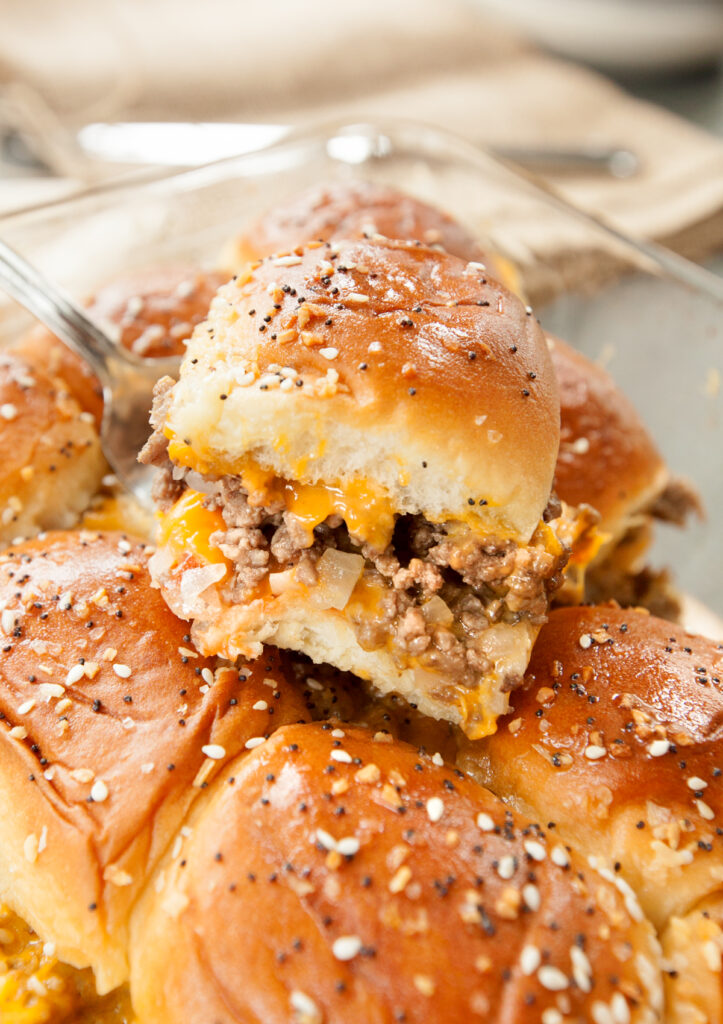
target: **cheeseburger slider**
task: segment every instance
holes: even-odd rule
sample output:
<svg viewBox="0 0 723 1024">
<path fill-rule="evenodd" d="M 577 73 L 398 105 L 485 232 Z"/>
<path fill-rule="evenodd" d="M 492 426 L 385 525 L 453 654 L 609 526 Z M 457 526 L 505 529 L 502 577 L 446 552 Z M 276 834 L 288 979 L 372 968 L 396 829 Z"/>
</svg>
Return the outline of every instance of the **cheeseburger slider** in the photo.
<svg viewBox="0 0 723 1024">
<path fill-rule="evenodd" d="M 665 618 L 676 618 L 680 611 L 679 600 L 665 573 L 645 567 L 644 556 L 651 542 L 654 519 L 682 525 L 690 512 L 700 512 L 700 501 L 689 485 L 671 474 L 636 409 L 604 369 L 550 334 L 546 335 L 559 388 L 561 419 L 560 444 L 554 480 L 555 493 L 566 505 L 580 510 L 578 517 L 567 516 L 578 532 L 567 569 L 565 586 L 556 596 L 556 601 L 601 601 L 613 598 L 624 605 L 644 605 Z M 593 507 L 599 518 L 595 529 L 583 531 L 585 506 Z"/>
<path fill-rule="evenodd" d="M 474 736 L 490 732 L 522 675 L 567 554 L 546 518 L 559 437 L 558 394 L 545 339 L 535 319 L 515 296 L 486 277 L 483 267 L 422 244 L 375 238 L 308 245 L 284 256 L 267 258 L 218 291 L 207 321 L 195 329 L 177 385 L 163 384 L 156 403 L 154 435 L 141 458 L 165 467 L 158 493 L 163 514 L 159 550 L 153 561 L 154 577 L 174 611 L 193 622 L 193 634 L 201 649 L 231 658 L 257 655 L 265 641 L 288 647 L 372 681 L 379 690 L 403 694 L 426 714 L 458 723 Z"/>
</svg>

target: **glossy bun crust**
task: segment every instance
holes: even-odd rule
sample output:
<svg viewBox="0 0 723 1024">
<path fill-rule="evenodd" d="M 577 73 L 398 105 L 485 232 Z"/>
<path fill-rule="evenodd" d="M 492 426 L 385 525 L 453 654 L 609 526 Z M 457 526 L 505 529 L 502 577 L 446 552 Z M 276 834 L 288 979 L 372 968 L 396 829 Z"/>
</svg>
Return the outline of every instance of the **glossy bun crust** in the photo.
<svg viewBox="0 0 723 1024">
<path fill-rule="evenodd" d="M 495 261 L 486 254 L 475 238 L 453 218 L 436 207 L 390 187 L 369 182 L 354 181 L 330 183 L 313 187 L 274 207 L 259 219 L 238 239 L 226 258 L 237 269 L 259 258 L 292 251 L 310 241 L 340 239 L 356 239 L 377 234 L 396 240 L 417 240 L 428 246 L 437 245 L 466 261 L 481 261 L 486 263 L 491 274 L 497 277 Z"/>
<path fill-rule="evenodd" d="M 485 277 L 484 271 L 436 249 L 405 242 L 363 240 L 310 247 L 290 256 L 268 259 L 220 290 L 207 322 L 196 329 L 165 422 L 172 459 L 205 472 L 236 472 L 246 455 L 281 476 L 306 482 L 368 480 L 387 492 L 398 512 L 424 512 L 430 519 L 475 518 L 526 544 L 547 505 L 557 451 L 559 412 L 556 384 L 542 331 L 517 298 Z"/>
<path fill-rule="evenodd" d="M 268 735 L 275 726 L 305 718 L 302 699 L 286 684 L 278 655 L 269 653 L 249 670 L 235 671 L 198 656 L 189 643 L 186 624 L 174 617 L 149 581 L 144 546 L 117 534 L 58 533 L 13 548 L 0 558 L 0 623 L 3 635 L 0 651 L 0 792 L 4 809 L 0 825 L 0 897 L 14 907 L 44 939 L 54 941 L 60 958 L 78 966 L 93 965 L 101 993 L 127 978 L 128 916 L 168 843 L 174 841 L 189 809 L 210 779 L 253 737 Z"/>
<path fill-rule="evenodd" d="M 633 897 L 626 897 L 539 827 L 523 823 L 490 794 L 449 767 L 440 767 L 413 748 L 361 730 L 329 724 L 288 726 L 228 769 L 191 820 L 192 833 L 177 856 L 166 860 L 158 892 L 148 891 L 133 922 L 131 987 L 140 1024 L 178 1024 L 208 1020 L 216 1024 L 358 1022 L 425 1024 L 458 1021 L 516 1022 L 573 1020 L 658 1021 L 661 985 L 655 943 Z"/>
<path fill-rule="evenodd" d="M 135 271 L 118 277 L 99 289 L 87 305 L 88 313 L 117 343 L 141 356 L 157 358 L 183 354 L 194 328 L 207 314 L 211 300 L 219 286 L 227 280 L 228 275 L 218 272 L 205 272 L 193 267 L 179 265 Z M 50 372 L 63 378 L 70 392 L 82 409 L 91 413 L 99 427 L 103 410 L 102 391 L 98 381 L 88 365 L 46 328 L 36 326 L 14 348 L 37 365 L 47 367 Z"/>
<path fill-rule="evenodd" d="M 662 492 L 668 479 L 665 465 L 646 428 L 634 407 L 607 372 L 563 342 L 547 334 L 559 388 L 561 417 L 560 446 L 555 473 L 555 491 L 568 505 L 577 506 L 586 503 L 594 507 L 601 517 L 600 529 L 610 535 L 611 542 L 617 541 L 640 513 L 647 512 L 654 499 Z"/>
<path fill-rule="evenodd" d="M 16 538 L 33 535 L 44 529 L 73 526 L 98 488 L 106 466 L 93 423 L 68 393 L 64 381 L 48 375 L 35 365 L 17 355 L 7 353 L 0 355 L 0 545 Z"/>
<path fill-rule="evenodd" d="M 462 762 L 496 792 L 524 812 L 557 824 L 557 831 L 580 850 L 617 871 L 635 890 L 647 915 L 659 927 L 673 914 L 682 915 L 723 885 L 723 645 L 684 633 L 682 629 L 639 611 L 605 607 L 555 609 L 538 637 L 523 687 L 511 696 L 512 711 L 499 722 L 497 734 L 469 748 Z"/>
</svg>

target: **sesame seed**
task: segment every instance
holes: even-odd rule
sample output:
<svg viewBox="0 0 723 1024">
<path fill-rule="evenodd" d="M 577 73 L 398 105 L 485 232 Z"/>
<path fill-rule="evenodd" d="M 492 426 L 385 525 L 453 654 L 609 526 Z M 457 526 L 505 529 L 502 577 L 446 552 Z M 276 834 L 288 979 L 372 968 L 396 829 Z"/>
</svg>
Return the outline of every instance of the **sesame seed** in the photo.
<svg viewBox="0 0 723 1024">
<path fill-rule="evenodd" d="M 546 851 L 544 846 L 540 843 L 534 840 L 526 840 L 523 845 L 526 852 L 532 859 L 539 862 L 544 860 L 546 857 Z"/>
<path fill-rule="evenodd" d="M 130 677 L 131 673 L 130 667 L 124 664 L 118 663 L 114 663 L 112 667 L 115 674 L 122 678 L 126 678 Z"/>
<path fill-rule="evenodd" d="M 526 883 L 522 889 L 522 896 L 525 904 L 531 911 L 535 912 L 540 909 L 541 899 L 539 889 L 533 883 Z"/>
<path fill-rule="evenodd" d="M 298 1016 L 297 1020 L 302 1021 L 306 1024 L 321 1024 L 322 1019 L 322 1014 L 316 1003 L 305 993 L 299 990 L 295 989 L 290 992 L 289 1000 L 292 1008 Z"/>
<path fill-rule="evenodd" d="M 432 756 L 432 762 L 436 765 L 440 767 L 444 765 L 444 761 L 442 756 L 440 752 L 436 752 Z"/>
<path fill-rule="evenodd" d="M 208 744 L 201 747 L 203 754 L 214 760 L 219 760 L 225 757 L 226 751 L 223 746 L 216 744 Z"/>
<path fill-rule="evenodd" d="M 36 701 L 33 699 L 29 699 L 24 702 L 18 707 L 17 712 L 20 715 L 24 715 L 30 712 L 36 705 Z"/>
<path fill-rule="evenodd" d="M 538 948 L 532 945 L 527 945 L 523 947 L 520 956 L 520 968 L 524 976 L 528 976 L 534 973 L 540 965 L 541 961 L 541 954 Z"/>
<path fill-rule="evenodd" d="M 511 855 L 505 855 L 500 860 L 497 866 L 497 872 L 502 879 L 507 880 L 511 879 L 515 872 L 517 866 L 515 858 Z"/>
<path fill-rule="evenodd" d="M 706 820 L 712 820 L 715 818 L 715 814 L 711 807 L 703 801 L 697 798 L 694 802 L 701 816 Z"/>
<path fill-rule="evenodd" d="M 338 349 L 333 347 L 328 347 L 319 349 L 319 354 L 324 358 L 330 361 L 336 359 L 339 353 Z"/>
<path fill-rule="evenodd" d="M 106 800 L 109 794 L 107 786 L 103 780 L 97 779 L 91 788 L 90 795 L 93 802 L 102 802 Z"/>
<path fill-rule="evenodd" d="M 12 421 L 18 416 L 18 408 L 13 403 L 5 403 L 0 406 L 0 416 L 7 421 Z"/>
<path fill-rule="evenodd" d="M 586 757 L 591 760 L 596 760 L 604 757 L 607 751 L 605 747 L 594 745 L 589 745 L 584 752 Z"/>
<path fill-rule="evenodd" d="M 275 258 L 271 261 L 274 266 L 285 267 L 295 266 L 301 264 L 302 260 L 300 256 L 291 254 L 289 255 L 280 256 Z"/>
<path fill-rule="evenodd" d="M 202 669 L 201 675 L 203 679 L 210 687 L 214 682 L 214 674 L 207 666 Z"/>
<path fill-rule="evenodd" d="M 592 644 L 592 639 L 589 634 L 582 634 L 579 638 L 579 646 L 584 649 L 589 649 Z"/>
<path fill-rule="evenodd" d="M 444 804 L 440 797 L 432 797 L 426 801 L 426 809 L 429 820 L 434 823 L 438 822 L 441 819 L 444 812 Z"/>
<path fill-rule="evenodd" d="M 478 814 L 476 821 L 478 827 L 483 831 L 487 832 L 494 831 L 495 823 L 491 816 L 483 812 Z"/>
<path fill-rule="evenodd" d="M 79 681 L 85 675 L 85 666 L 82 664 L 77 664 L 68 671 L 64 685 L 68 686 L 72 685 Z"/>
<path fill-rule="evenodd" d="M 331 736 L 336 739 L 341 739 L 345 737 L 345 733 L 341 728 L 337 728 L 331 731 Z"/>
<path fill-rule="evenodd" d="M 332 948 L 332 953 L 336 959 L 344 962 L 349 961 L 358 955 L 362 948 L 362 940 L 357 936 L 342 936 L 334 941 Z"/>
<path fill-rule="evenodd" d="M 348 752 L 343 750 L 336 749 L 331 751 L 331 759 L 341 763 L 352 763 L 352 757 Z"/>
<path fill-rule="evenodd" d="M 325 849 L 329 851 L 337 851 L 337 841 L 328 832 L 318 827 L 315 832 L 313 841 L 318 843 Z"/>
<path fill-rule="evenodd" d="M 647 748 L 648 753 L 653 757 L 659 757 L 664 755 L 670 750 L 670 744 L 668 740 L 664 739 L 657 739 L 650 743 Z"/>
<path fill-rule="evenodd" d="M 569 987 L 569 981 L 566 975 L 558 968 L 550 965 L 544 965 L 537 971 L 537 976 L 540 983 L 544 988 L 550 991 L 561 991 Z"/>
<path fill-rule="evenodd" d="M 253 710 L 264 711 L 268 709 L 268 705 L 267 701 L 263 700 L 258 700 L 260 701 L 255 702 L 253 706 Z"/>
<path fill-rule="evenodd" d="M 256 736 L 258 737 L 253 737 L 247 740 L 244 745 L 246 749 L 253 749 L 259 746 L 265 742 L 265 737 L 261 736 Z"/>
<path fill-rule="evenodd" d="M 550 856 L 551 859 L 554 864 L 562 868 L 567 868 L 570 862 L 567 852 L 562 846 L 558 844 L 552 850 Z"/>
<path fill-rule="evenodd" d="M 344 856 L 354 856 L 360 849 L 360 841 L 354 837 L 343 837 L 336 845 L 337 852 Z"/>
<path fill-rule="evenodd" d="M 687 779 L 687 785 L 691 790 L 698 791 L 707 788 L 708 783 L 700 778 L 698 777 L 692 777 Z"/>
</svg>

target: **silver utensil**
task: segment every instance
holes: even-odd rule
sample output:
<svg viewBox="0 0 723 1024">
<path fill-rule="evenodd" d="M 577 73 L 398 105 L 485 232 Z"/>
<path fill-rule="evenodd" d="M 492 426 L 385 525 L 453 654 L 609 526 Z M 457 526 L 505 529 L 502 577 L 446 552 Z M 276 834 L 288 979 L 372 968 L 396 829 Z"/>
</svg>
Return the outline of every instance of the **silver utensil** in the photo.
<svg viewBox="0 0 723 1024">
<path fill-rule="evenodd" d="M 162 166 L 189 167 L 258 150 L 281 140 L 292 130 L 286 125 L 209 122 L 116 122 L 89 124 L 80 129 L 74 139 L 75 144 L 86 156 L 116 164 L 150 164 Z M 639 158 L 629 149 L 613 146 L 547 147 L 507 146 L 490 144 L 486 148 L 496 156 L 542 174 L 570 175 L 591 174 L 623 178 L 632 177 L 639 169 Z M 6 133 L 4 145 L 8 156 L 29 165 L 33 163 L 33 138 L 19 136 L 16 132 L 12 137 Z M 35 152 L 35 166 L 40 167 L 49 161 L 39 149 Z"/>
<path fill-rule="evenodd" d="M 149 435 L 149 417 L 153 386 L 161 376 L 178 374 L 179 358 L 142 359 L 118 346 L 55 284 L 50 281 L 35 267 L 0 240 L 0 287 L 38 319 L 91 366 L 103 388 L 104 409 L 101 430 L 101 442 L 105 456 L 120 482 L 145 505 L 151 507 L 150 492 L 154 469 L 137 463 L 137 455 Z"/>
</svg>

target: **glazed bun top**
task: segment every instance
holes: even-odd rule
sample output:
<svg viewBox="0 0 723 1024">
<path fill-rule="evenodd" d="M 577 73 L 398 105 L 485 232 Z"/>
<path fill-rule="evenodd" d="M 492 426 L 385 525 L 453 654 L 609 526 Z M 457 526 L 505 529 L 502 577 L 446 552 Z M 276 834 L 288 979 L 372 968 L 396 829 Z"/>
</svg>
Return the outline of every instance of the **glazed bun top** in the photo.
<svg viewBox="0 0 723 1024">
<path fill-rule="evenodd" d="M 437 208 L 388 186 L 362 181 L 329 183 L 313 187 L 276 206 L 258 220 L 236 243 L 236 259 L 239 264 L 275 254 L 289 252 L 314 240 L 353 239 L 380 234 L 392 239 L 417 240 L 427 245 L 438 245 L 461 259 L 488 262 L 488 257 L 475 238 L 450 216 Z"/>
<path fill-rule="evenodd" d="M 666 467 L 650 435 L 634 407 L 607 372 L 563 342 L 547 334 L 560 394 L 561 424 L 560 446 L 555 475 L 555 491 L 569 505 L 591 504 L 601 516 L 600 528 L 617 540 L 636 514 L 646 509 L 664 488 L 668 478 Z"/>
<path fill-rule="evenodd" d="M 88 314 L 119 344 L 140 356 L 153 359 L 182 354 L 195 326 L 206 317 L 211 300 L 219 286 L 227 280 L 229 275 L 216 272 L 206 272 L 190 266 L 174 265 L 129 272 L 109 282 L 98 290 L 87 304 Z M 102 416 L 103 402 L 100 384 L 88 365 L 46 328 L 36 326 L 14 347 L 38 365 L 63 378 L 70 392 L 82 408 L 92 414 L 99 426 Z"/>
<path fill-rule="evenodd" d="M 527 542 L 548 503 L 559 438 L 559 409 L 556 384 L 545 339 L 531 312 L 510 292 L 487 278 L 482 267 L 421 244 L 377 239 L 311 245 L 285 256 L 268 258 L 220 290 L 206 322 L 195 330 L 164 424 L 171 460 L 208 474 L 240 473 L 249 460 L 287 479 L 348 485 L 356 481 L 384 493 L 397 512 L 422 512 L 435 521 L 454 518 L 492 524 L 499 534 Z"/>
<path fill-rule="evenodd" d="M 163 889 L 146 897 L 133 934 L 132 988 L 141 1020 L 173 1024 L 202 1019 L 231 1024 L 261 1019 L 269 1024 L 374 1021 L 383 1024 L 471 1021 L 525 1024 L 542 1021 L 573 1020 L 651 1022 L 660 1003 L 659 974 L 652 932 L 634 900 L 625 896 L 539 826 L 522 821 L 480 785 L 410 746 L 361 729 L 329 724 L 286 726 L 227 772 L 191 823 L 192 833 L 180 856 L 163 868 Z M 249 921 L 264 922 L 263 940 Z"/>
<path fill-rule="evenodd" d="M 287 682 L 278 652 L 269 651 L 250 668 L 233 669 L 198 654 L 187 635 L 188 625 L 174 616 L 150 582 L 145 545 L 121 534 L 79 532 L 50 534 L 12 548 L 0 557 L 0 792 L 9 808 L 0 826 L 0 884 L 4 892 L 11 877 L 14 905 L 42 936 L 55 942 L 60 957 L 78 966 L 93 965 L 101 992 L 122 982 L 127 974 L 125 940 L 128 913 L 160 855 L 175 836 L 191 804 L 220 770 L 254 738 L 260 743 L 277 725 L 307 717 L 301 698 Z"/>
<path fill-rule="evenodd" d="M 512 696 L 510 712 L 475 756 L 484 782 L 518 807 L 557 823 L 558 829 L 582 851 L 606 859 L 635 888 L 648 915 L 658 925 L 673 913 L 684 913 L 700 899 L 720 888 L 723 862 L 723 646 L 639 610 L 602 606 L 555 609 L 540 632 L 522 688 Z"/>
</svg>

